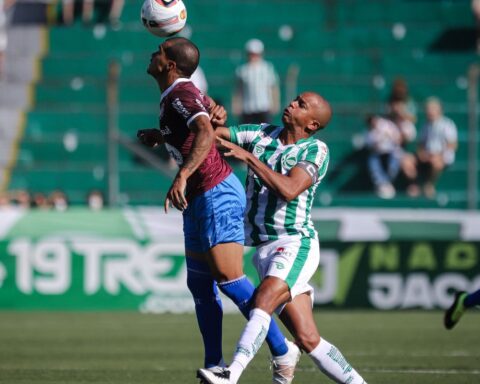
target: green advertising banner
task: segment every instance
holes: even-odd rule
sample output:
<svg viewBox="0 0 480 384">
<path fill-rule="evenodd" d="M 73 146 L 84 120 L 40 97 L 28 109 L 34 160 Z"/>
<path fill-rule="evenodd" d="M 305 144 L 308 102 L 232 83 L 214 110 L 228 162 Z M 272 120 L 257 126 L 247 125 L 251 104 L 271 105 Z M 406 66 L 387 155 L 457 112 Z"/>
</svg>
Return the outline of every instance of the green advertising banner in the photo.
<svg viewBox="0 0 480 384">
<path fill-rule="evenodd" d="M 0 212 L 0 309 L 117 310 L 138 310 L 146 312 L 184 312 L 193 310 L 193 303 L 186 285 L 186 274 L 180 214 L 166 216 L 158 209 L 145 208 L 92 212 L 82 209 L 65 212 L 17 211 Z M 317 305 L 339 308 L 372 308 L 385 309 L 421 308 L 425 309 L 444 308 L 450 304 L 455 290 L 474 290 L 480 288 L 480 242 L 463 240 L 419 240 L 417 235 L 414 240 L 356 241 L 340 241 L 333 236 L 321 242 L 321 263 L 311 282 L 315 289 L 315 301 Z M 245 267 L 247 275 L 256 283 L 256 274 L 250 260 L 254 250 L 245 249 Z M 226 310 L 234 310 L 229 300 L 224 299 Z M 328 224 L 319 222 L 318 225 L 328 232 Z"/>
<path fill-rule="evenodd" d="M 320 267 L 314 278 L 313 283 L 315 287 L 315 303 L 335 307 L 390 309 L 423 308 L 423 309 L 446 308 L 451 304 L 454 290 L 474 290 L 480 288 L 480 242 L 450 241 L 440 241 L 365 242 L 322 242 L 321 247 L 321 258 Z"/>
</svg>

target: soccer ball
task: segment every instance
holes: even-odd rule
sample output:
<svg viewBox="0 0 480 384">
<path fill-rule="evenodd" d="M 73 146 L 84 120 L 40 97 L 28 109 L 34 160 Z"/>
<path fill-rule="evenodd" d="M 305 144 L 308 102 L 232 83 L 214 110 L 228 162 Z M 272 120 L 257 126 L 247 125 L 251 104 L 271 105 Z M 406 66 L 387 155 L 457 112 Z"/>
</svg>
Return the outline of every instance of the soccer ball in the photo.
<svg viewBox="0 0 480 384">
<path fill-rule="evenodd" d="M 186 8 L 182 0 L 145 0 L 141 9 L 141 19 L 143 24 L 148 31 L 153 34 L 160 37 L 168 37 L 182 30 L 186 23 L 187 13 Z"/>
</svg>

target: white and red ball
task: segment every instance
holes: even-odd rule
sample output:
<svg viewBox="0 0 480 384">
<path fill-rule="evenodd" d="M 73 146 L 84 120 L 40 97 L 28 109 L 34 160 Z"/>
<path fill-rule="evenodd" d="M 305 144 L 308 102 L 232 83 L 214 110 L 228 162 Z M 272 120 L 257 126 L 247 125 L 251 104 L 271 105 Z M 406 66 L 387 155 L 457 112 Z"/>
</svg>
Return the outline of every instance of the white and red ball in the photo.
<svg viewBox="0 0 480 384">
<path fill-rule="evenodd" d="M 187 18 L 187 11 L 184 2 L 181 0 L 145 0 L 141 9 L 141 19 L 143 24 L 148 31 L 153 34 L 160 37 L 167 37 L 176 34 L 184 28 Z"/>
</svg>

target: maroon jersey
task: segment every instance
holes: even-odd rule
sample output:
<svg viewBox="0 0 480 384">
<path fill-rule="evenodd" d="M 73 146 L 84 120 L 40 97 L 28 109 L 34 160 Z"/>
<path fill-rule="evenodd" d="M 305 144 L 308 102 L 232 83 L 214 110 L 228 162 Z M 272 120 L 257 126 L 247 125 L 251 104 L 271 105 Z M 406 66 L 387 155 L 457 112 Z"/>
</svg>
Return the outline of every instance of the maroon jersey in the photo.
<svg viewBox="0 0 480 384">
<path fill-rule="evenodd" d="M 159 123 L 161 133 L 165 141 L 166 148 L 180 167 L 190 153 L 195 135 L 189 128 L 189 124 L 199 115 L 205 115 L 209 118 L 208 110 L 210 105 L 209 100 L 195 86 L 189 79 L 179 78 L 161 94 Z M 187 179 L 186 196 L 188 202 L 195 196 L 212 188 L 224 180 L 233 170 L 221 156 L 214 143 L 205 159 L 191 176 Z"/>
</svg>

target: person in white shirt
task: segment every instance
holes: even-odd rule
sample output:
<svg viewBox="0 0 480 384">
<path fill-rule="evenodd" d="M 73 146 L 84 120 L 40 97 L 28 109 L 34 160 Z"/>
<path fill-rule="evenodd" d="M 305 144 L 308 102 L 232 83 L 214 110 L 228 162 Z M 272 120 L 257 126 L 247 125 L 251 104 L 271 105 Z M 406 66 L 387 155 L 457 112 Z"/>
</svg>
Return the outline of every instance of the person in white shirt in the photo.
<svg viewBox="0 0 480 384">
<path fill-rule="evenodd" d="M 410 185 L 408 189 L 410 193 L 419 191 L 418 179 L 423 180 L 423 191 L 426 197 L 433 198 L 436 193 L 435 185 L 438 178 L 444 169 L 455 161 L 455 152 L 457 148 L 457 128 L 454 122 L 443 114 L 442 106 L 440 100 L 434 97 L 429 97 L 425 104 L 425 111 L 427 120 L 420 133 L 418 146 L 416 156 L 418 173 L 415 181 Z"/>
<path fill-rule="evenodd" d="M 234 93 L 232 99 L 232 110 L 234 115 L 240 115 L 240 124 L 255 123 L 270 123 L 272 115 L 279 111 L 280 98 L 278 76 L 272 64 L 263 59 L 264 47 L 262 41 L 255 39 L 250 39 L 245 45 L 248 61 L 236 69 L 236 84 Z"/>
<path fill-rule="evenodd" d="M 369 151 L 367 162 L 369 172 L 371 180 L 375 187 L 377 195 L 382 198 L 389 199 L 395 197 L 395 189 L 393 185 L 394 180 L 399 173 L 402 155 L 401 140 L 401 134 L 398 128 L 390 119 L 374 115 L 367 118 L 368 130 L 366 136 L 366 145 Z"/>
</svg>

